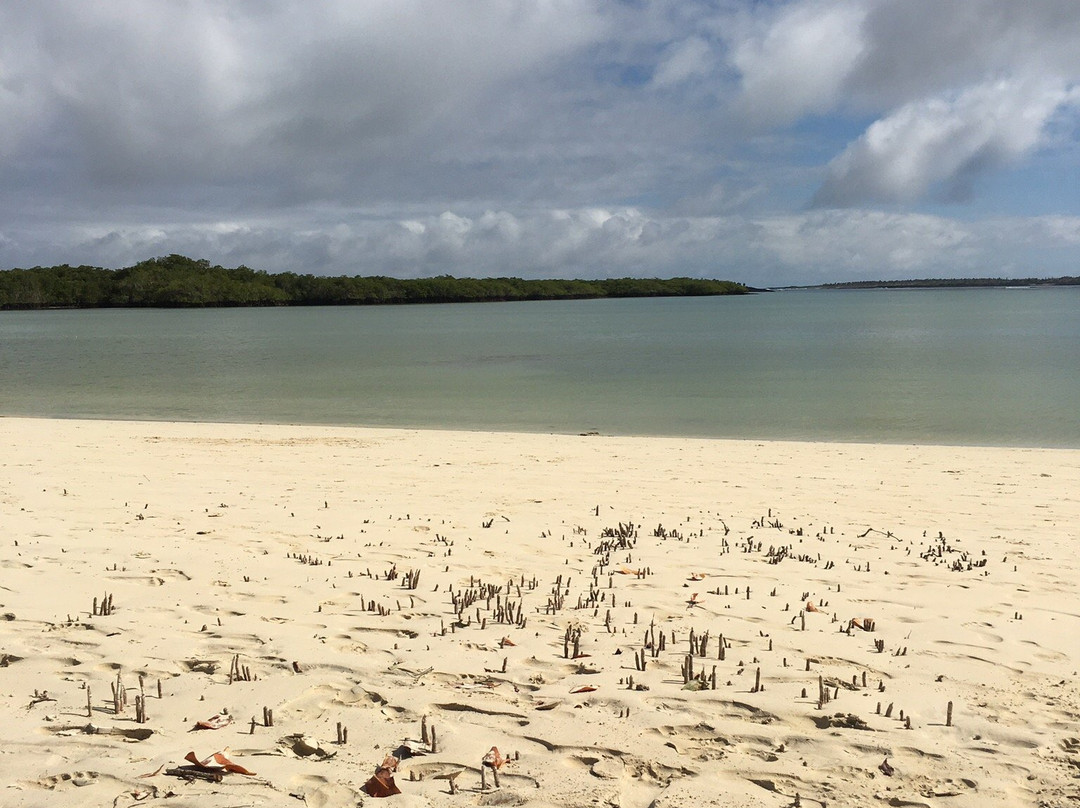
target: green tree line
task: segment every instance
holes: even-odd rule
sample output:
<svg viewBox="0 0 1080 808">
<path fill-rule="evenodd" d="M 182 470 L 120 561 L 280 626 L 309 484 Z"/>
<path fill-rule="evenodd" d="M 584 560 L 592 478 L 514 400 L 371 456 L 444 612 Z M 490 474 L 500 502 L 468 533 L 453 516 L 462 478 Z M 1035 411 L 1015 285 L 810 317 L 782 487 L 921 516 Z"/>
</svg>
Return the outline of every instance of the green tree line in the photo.
<svg viewBox="0 0 1080 808">
<path fill-rule="evenodd" d="M 592 280 L 526 279 L 510 277 L 476 279 L 445 276 L 405 279 L 377 276 L 318 276 L 288 272 L 273 274 L 244 267 L 228 268 L 178 255 L 150 259 L 120 270 L 66 265 L 0 271 L 0 309 L 155 307 L 163 308 L 314 305 L 359 305 L 540 300 L 624 297 L 707 296 L 749 293 L 749 287 L 730 281 L 684 278 L 661 279 L 625 278 Z"/>
</svg>

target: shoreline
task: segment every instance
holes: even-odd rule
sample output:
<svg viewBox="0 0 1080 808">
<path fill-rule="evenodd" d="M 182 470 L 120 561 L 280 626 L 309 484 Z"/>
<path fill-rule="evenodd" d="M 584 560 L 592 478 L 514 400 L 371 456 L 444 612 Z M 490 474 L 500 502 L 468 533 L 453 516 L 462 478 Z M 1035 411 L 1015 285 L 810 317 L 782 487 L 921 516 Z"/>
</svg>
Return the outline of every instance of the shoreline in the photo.
<svg viewBox="0 0 1080 808">
<path fill-rule="evenodd" d="M 385 754 L 399 752 L 396 805 L 756 806 L 906 804 L 965 806 L 1061 804 L 1075 796 L 1076 729 L 1080 575 L 1080 450 L 476 432 L 323 426 L 24 418 L 0 416 L 0 512 L 7 530 L 0 548 L 0 684 L 0 772 L 7 805 L 171 804 L 167 792 L 211 808 L 301 795 L 310 805 L 382 804 L 362 791 Z M 200 759 L 227 747 L 230 758 L 256 775 L 226 774 L 222 784 L 169 776 L 190 750 Z M 480 761 L 492 746 L 521 756 L 499 769 L 500 787 L 480 789 Z M 139 723 L 133 703 L 116 713 L 110 683 L 139 693 L 143 678 L 147 719 Z M 224 710 L 233 721 L 218 729 L 189 730 Z M 439 732 L 436 750 L 420 738 L 422 720 Z M 115 612 L 95 616 L 93 602 L 112 595 Z M 462 770 L 453 796 L 444 776 Z M 337 722 L 349 731 L 346 743 L 335 742 Z M 692 633 L 699 644 L 684 674 Z M 229 674 L 234 658 L 250 678 Z"/>
<path fill-rule="evenodd" d="M 724 436 L 690 434 L 628 433 L 612 433 L 586 427 L 583 431 L 544 429 L 495 429 L 432 425 L 391 425 L 286 421 L 236 421 L 142 417 L 122 417 L 54 414 L 38 415 L 0 413 L 0 421 L 8 420 L 76 422 L 115 424 L 151 424 L 200 425 L 236 428 L 282 428 L 338 430 L 455 433 L 480 435 L 543 436 L 566 438 L 602 438 L 618 440 L 717 442 L 816 445 L 900 447 L 935 449 L 976 449 L 1018 451 L 1080 452 L 1080 445 L 1063 444 L 1049 445 L 1025 444 L 941 443 L 912 440 L 871 440 L 860 438 L 839 438 Z"/>
</svg>

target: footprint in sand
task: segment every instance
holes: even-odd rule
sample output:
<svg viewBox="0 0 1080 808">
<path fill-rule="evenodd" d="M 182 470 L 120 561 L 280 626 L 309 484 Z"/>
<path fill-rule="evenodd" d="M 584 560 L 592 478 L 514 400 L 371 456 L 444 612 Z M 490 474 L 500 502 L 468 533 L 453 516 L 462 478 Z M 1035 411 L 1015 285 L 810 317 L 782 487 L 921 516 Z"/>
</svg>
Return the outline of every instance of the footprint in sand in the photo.
<svg viewBox="0 0 1080 808">
<path fill-rule="evenodd" d="M 290 795 L 310 808 L 352 808 L 361 802 L 361 794 L 354 789 L 344 784 L 328 781 L 326 777 L 310 775 L 294 777 L 288 789 Z"/>
<path fill-rule="evenodd" d="M 80 787 L 88 786 L 96 784 L 99 776 L 97 772 L 89 771 L 78 771 L 71 773 L 64 773 L 37 780 L 37 784 L 50 790 L 69 785 Z"/>
</svg>

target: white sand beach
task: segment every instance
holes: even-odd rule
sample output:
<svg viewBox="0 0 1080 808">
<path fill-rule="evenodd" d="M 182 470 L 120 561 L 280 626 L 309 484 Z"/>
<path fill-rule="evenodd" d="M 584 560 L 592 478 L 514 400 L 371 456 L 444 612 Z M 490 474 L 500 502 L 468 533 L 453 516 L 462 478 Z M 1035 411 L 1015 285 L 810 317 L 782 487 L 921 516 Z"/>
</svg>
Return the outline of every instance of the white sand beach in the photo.
<svg viewBox="0 0 1080 808">
<path fill-rule="evenodd" d="M 0 804 L 5 806 L 476 805 L 579 806 L 1065 806 L 1080 800 L 1080 451 L 633 438 L 276 426 L 0 418 Z M 363 789 L 387 755 L 397 755 L 397 796 L 377 799 Z M 198 761 L 220 752 L 250 774 L 185 762 L 190 751 Z M 480 766 L 492 746 L 510 760 L 496 769 Z"/>
</svg>

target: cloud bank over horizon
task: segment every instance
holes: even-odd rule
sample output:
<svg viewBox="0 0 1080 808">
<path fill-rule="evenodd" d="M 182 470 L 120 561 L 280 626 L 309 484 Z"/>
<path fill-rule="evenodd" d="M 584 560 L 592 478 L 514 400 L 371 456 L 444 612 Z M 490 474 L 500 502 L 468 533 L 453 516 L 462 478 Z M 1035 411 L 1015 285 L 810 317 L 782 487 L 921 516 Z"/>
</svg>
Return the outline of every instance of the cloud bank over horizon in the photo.
<svg viewBox="0 0 1080 808">
<path fill-rule="evenodd" d="M 1075 274 L 1080 252 L 1080 23 L 1073 0 L 967 0 L 612 1 L 412 0 L 229 3 L 51 2 L 0 7 L 0 267 L 79 263 L 121 267 L 155 255 L 179 253 L 274 271 L 346 274 L 601 277 L 641 275 L 724 277 L 759 285 L 920 276 Z"/>
</svg>

